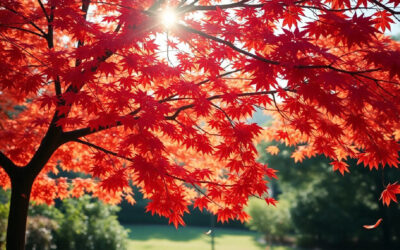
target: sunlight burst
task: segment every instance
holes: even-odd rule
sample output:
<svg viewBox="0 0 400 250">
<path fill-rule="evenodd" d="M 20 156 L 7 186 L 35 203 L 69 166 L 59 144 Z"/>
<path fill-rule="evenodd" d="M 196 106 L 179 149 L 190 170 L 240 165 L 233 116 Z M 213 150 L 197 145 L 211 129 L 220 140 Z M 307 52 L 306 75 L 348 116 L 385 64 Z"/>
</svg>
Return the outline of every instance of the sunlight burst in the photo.
<svg viewBox="0 0 400 250">
<path fill-rule="evenodd" d="M 173 10 L 169 9 L 166 9 L 162 12 L 161 17 L 161 21 L 163 25 L 167 28 L 170 28 L 176 23 L 177 19 L 177 15 Z"/>
</svg>

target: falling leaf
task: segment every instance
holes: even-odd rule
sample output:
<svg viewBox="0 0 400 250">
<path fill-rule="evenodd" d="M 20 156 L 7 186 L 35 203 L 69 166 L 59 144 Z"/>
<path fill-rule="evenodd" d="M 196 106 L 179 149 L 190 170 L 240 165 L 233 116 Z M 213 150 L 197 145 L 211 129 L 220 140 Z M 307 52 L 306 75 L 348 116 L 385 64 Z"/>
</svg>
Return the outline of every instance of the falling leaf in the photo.
<svg viewBox="0 0 400 250">
<path fill-rule="evenodd" d="M 376 223 L 372 225 L 364 225 L 362 226 L 366 229 L 370 229 L 368 230 L 373 229 L 377 227 L 381 224 L 382 220 L 382 218 L 381 218 L 379 219 L 378 219 Z"/>
</svg>

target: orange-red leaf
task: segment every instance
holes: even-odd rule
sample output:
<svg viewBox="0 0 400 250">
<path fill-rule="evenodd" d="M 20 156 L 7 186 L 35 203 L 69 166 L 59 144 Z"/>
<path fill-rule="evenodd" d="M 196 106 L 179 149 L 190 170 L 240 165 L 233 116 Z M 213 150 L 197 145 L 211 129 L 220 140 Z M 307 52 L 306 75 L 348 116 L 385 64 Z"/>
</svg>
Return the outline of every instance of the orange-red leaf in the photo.
<svg viewBox="0 0 400 250">
<path fill-rule="evenodd" d="M 349 173 L 350 172 L 348 168 L 348 164 L 344 162 L 340 161 L 334 161 L 330 163 L 333 167 L 333 171 L 337 171 L 338 170 L 343 176 L 345 171 Z"/>
<path fill-rule="evenodd" d="M 390 184 L 388 184 L 386 188 L 382 193 L 380 198 L 384 204 L 388 206 L 389 205 L 391 201 L 397 202 L 397 198 L 396 195 L 399 194 L 400 194 L 400 184 L 397 184 L 397 181 L 396 183 Z"/>
<path fill-rule="evenodd" d="M 366 229 L 373 229 L 377 227 L 381 224 L 382 220 L 382 218 L 378 219 L 376 223 L 372 225 L 364 225 L 362 226 Z"/>
<path fill-rule="evenodd" d="M 266 198 L 265 199 L 265 200 L 268 205 L 272 205 L 276 207 L 276 204 L 277 202 L 274 198 L 268 197 Z"/>
<path fill-rule="evenodd" d="M 395 22 L 391 19 L 391 14 L 385 10 L 383 11 L 379 11 L 374 14 L 374 15 L 376 18 L 374 19 L 375 23 L 375 27 L 382 30 L 383 33 L 387 28 L 390 32 L 391 28 L 390 25 Z"/>
<path fill-rule="evenodd" d="M 301 162 L 303 161 L 305 157 L 304 152 L 300 150 L 297 150 L 293 152 L 291 156 L 291 158 L 294 158 L 294 160 L 297 164 L 297 162 Z"/>
<path fill-rule="evenodd" d="M 266 148 L 266 152 L 267 152 L 272 155 L 277 155 L 279 152 L 280 151 L 278 147 L 276 146 L 269 146 Z"/>
</svg>

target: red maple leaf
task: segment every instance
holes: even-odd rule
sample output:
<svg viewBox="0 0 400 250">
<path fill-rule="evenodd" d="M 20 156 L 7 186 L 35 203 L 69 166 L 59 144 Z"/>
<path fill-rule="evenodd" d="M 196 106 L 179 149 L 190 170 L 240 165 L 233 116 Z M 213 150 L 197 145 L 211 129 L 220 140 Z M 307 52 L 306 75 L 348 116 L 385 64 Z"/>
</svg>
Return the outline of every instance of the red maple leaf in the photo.
<svg viewBox="0 0 400 250">
<path fill-rule="evenodd" d="M 373 20 L 377 23 L 375 23 L 375 27 L 382 30 L 382 32 L 385 32 L 386 29 L 391 30 L 391 23 L 395 23 L 394 22 L 391 18 L 392 15 L 388 12 L 385 10 L 381 11 L 379 11 L 374 14 L 375 17 L 377 17 Z"/>
<path fill-rule="evenodd" d="M 272 155 L 277 155 L 279 152 L 279 148 L 276 146 L 269 146 L 266 148 L 266 152 L 270 153 Z"/>
<path fill-rule="evenodd" d="M 343 176 L 345 171 L 346 172 L 350 173 L 350 172 L 348 168 L 348 164 L 342 161 L 334 161 L 330 163 L 333 167 L 333 171 L 337 171 L 338 170 Z"/>
<path fill-rule="evenodd" d="M 397 198 L 396 195 L 399 194 L 400 194 L 400 184 L 397 184 L 397 181 L 396 183 L 390 184 L 387 185 L 385 189 L 381 194 L 381 196 L 380 198 L 384 204 L 388 206 L 389 205 L 391 201 L 397 202 Z"/>
<path fill-rule="evenodd" d="M 288 25 L 289 29 L 290 28 L 293 26 L 297 27 L 297 23 L 301 20 L 301 16 L 304 15 L 303 10 L 302 8 L 294 6 L 289 6 L 287 10 L 287 11 L 284 12 L 283 25 L 283 26 Z"/>
<path fill-rule="evenodd" d="M 269 205 L 277 206 L 276 205 L 277 202 L 274 198 L 268 197 L 266 198 L 265 199 L 266 203 Z"/>
</svg>

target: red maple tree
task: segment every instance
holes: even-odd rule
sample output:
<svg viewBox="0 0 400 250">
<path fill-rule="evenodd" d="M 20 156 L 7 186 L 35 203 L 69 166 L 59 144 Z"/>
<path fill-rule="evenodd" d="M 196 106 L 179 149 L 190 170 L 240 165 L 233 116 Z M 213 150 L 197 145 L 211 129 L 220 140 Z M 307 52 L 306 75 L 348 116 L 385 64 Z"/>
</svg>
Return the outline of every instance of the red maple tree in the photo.
<svg viewBox="0 0 400 250">
<path fill-rule="evenodd" d="M 7 249 L 23 249 L 29 199 L 50 204 L 57 198 L 76 197 L 88 192 L 109 203 L 119 203 L 123 198 L 134 204 L 131 185 L 136 186 L 150 201 L 147 210 L 166 217 L 175 225 L 184 224 L 182 217 L 190 205 L 216 213 L 220 222 L 232 219 L 246 220 L 248 216 L 243 210 L 249 196 L 256 196 L 274 202 L 267 194 L 267 178 L 276 178 L 274 170 L 256 161 L 257 155 L 254 140 L 261 137 L 283 141 L 291 145 L 300 145 L 292 157 L 297 161 L 321 153 L 332 160 L 333 168 L 343 173 L 349 171 L 345 159 L 355 158 L 372 169 L 387 166 L 398 167 L 400 128 L 400 45 L 382 34 L 399 17 L 398 0 L 243 0 L 239 1 L 185 0 L 2 0 L 0 4 L 0 166 L 0 185 L 12 190 L 7 239 Z M 247 121 L 257 107 L 275 114 L 274 126 L 266 130 Z M 90 174 L 92 178 L 81 179 L 50 178 L 49 173 L 57 174 L 60 168 L 65 171 L 76 171 Z M 396 200 L 399 184 L 391 184 L 382 197 L 386 204 Z M 176 14 L 161 19 L 167 10 Z M 273 147 L 270 152 L 279 153 Z"/>
</svg>

